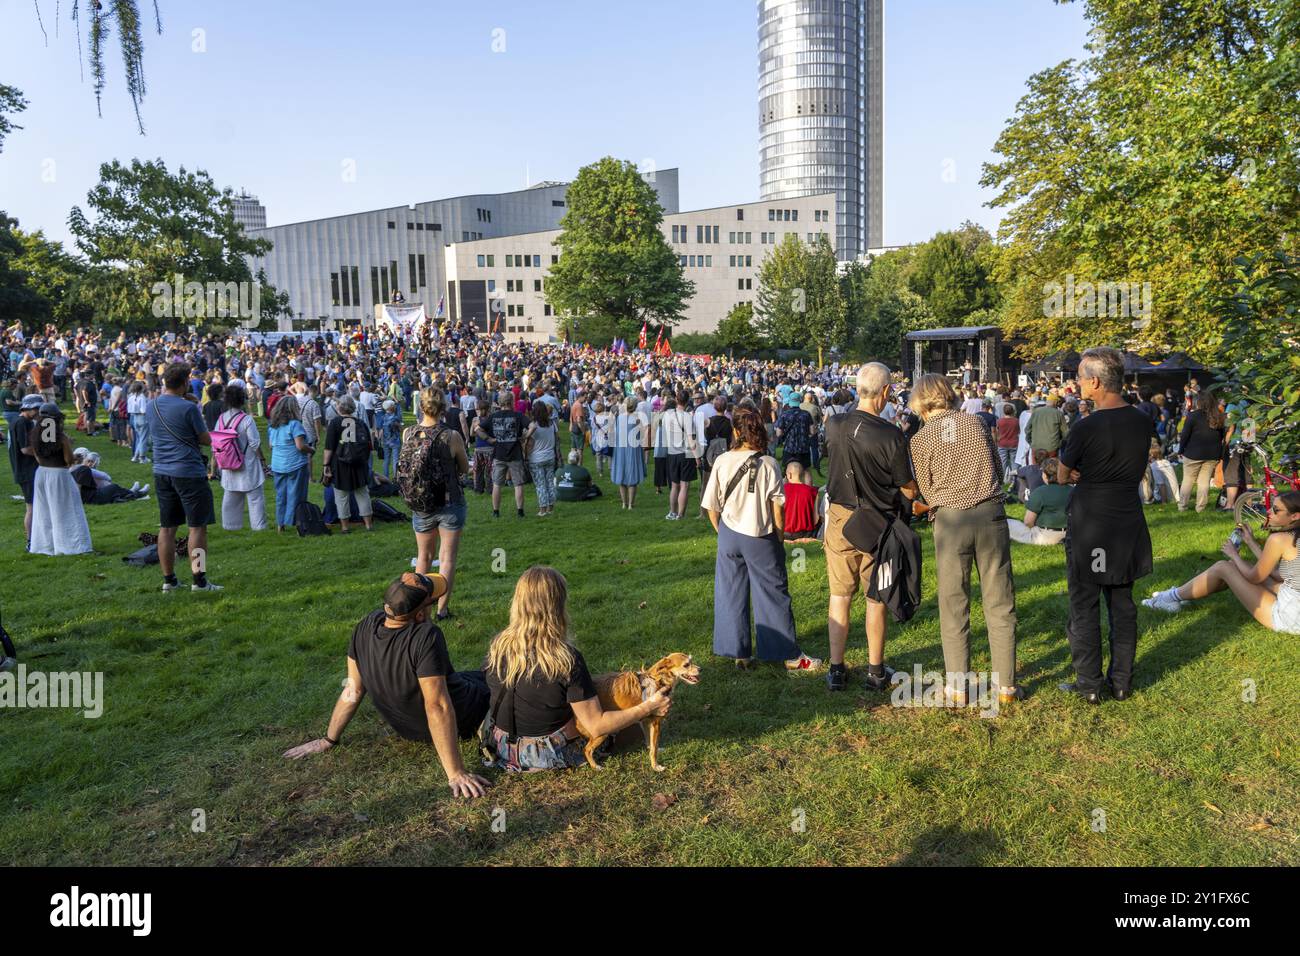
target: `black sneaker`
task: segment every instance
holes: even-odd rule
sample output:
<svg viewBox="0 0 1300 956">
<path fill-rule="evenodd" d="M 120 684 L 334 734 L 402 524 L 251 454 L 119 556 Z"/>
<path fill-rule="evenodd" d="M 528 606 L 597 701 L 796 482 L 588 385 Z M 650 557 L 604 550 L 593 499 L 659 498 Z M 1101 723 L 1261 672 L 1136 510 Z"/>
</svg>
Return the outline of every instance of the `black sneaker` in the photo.
<svg viewBox="0 0 1300 956">
<path fill-rule="evenodd" d="M 842 664 L 838 665 L 832 664 L 829 668 L 826 680 L 829 692 L 840 692 L 846 690 L 847 686 L 847 670 L 846 666 Z"/>
<path fill-rule="evenodd" d="M 869 691 L 880 692 L 887 691 L 890 687 L 892 678 L 895 672 L 892 668 L 886 665 L 883 669 L 884 672 L 882 676 L 875 676 L 868 671 L 864 679 L 863 684 L 864 688 Z"/>
<path fill-rule="evenodd" d="M 493 510 L 493 517 L 495 518 L 499 518 L 501 517 L 500 512 L 499 510 Z"/>
<path fill-rule="evenodd" d="M 517 518 L 525 518 L 525 513 L 524 509 L 520 508 L 517 511 Z"/>
</svg>

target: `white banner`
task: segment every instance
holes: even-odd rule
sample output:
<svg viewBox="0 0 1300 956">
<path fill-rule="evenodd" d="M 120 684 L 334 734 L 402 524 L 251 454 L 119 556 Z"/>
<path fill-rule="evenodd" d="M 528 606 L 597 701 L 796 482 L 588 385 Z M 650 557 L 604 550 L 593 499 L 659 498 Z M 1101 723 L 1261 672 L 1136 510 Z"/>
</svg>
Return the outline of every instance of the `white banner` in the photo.
<svg viewBox="0 0 1300 956">
<path fill-rule="evenodd" d="M 380 325 L 385 325 L 399 333 L 408 333 L 418 330 L 426 320 L 426 315 L 424 305 L 420 303 L 411 305 L 401 304 L 383 304 L 380 319 Z"/>
</svg>

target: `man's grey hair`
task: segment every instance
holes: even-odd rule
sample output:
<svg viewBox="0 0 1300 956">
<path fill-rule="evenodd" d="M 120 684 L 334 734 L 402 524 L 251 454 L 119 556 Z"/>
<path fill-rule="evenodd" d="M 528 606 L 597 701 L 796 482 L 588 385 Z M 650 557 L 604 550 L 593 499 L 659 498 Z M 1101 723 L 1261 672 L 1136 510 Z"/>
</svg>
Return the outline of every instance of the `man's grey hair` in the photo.
<svg viewBox="0 0 1300 956">
<path fill-rule="evenodd" d="M 581 459 L 581 454 L 576 450 L 574 450 L 569 453 L 567 461 L 569 465 L 578 465 Z"/>
<path fill-rule="evenodd" d="M 1124 385 L 1124 361 L 1122 353 L 1113 348 L 1105 347 L 1087 349 L 1081 356 L 1078 374 L 1080 378 L 1099 378 L 1103 390 L 1108 393 L 1122 393 Z"/>
<path fill-rule="evenodd" d="M 874 398 L 882 394 L 891 384 L 891 373 L 887 366 L 878 362 L 865 364 L 858 372 L 856 381 L 857 393 L 859 400 L 866 400 Z"/>
<path fill-rule="evenodd" d="M 345 416 L 349 416 L 355 413 L 356 409 L 356 404 L 351 396 L 345 395 L 337 400 L 336 406 L 341 415 Z"/>
<path fill-rule="evenodd" d="M 498 393 L 497 398 L 498 405 L 503 408 L 514 408 L 514 400 L 513 393 L 507 390 L 503 390 Z"/>
</svg>

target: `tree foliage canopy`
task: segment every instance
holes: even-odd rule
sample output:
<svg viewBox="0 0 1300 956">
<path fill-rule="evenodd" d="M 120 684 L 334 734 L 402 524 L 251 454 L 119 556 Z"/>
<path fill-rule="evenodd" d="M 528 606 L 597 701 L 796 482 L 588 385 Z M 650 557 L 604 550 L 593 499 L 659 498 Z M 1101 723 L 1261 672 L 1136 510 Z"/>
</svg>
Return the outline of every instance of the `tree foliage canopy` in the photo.
<svg viewBox="0 0 1300 956">
<path fill-rule="evenodd" d="M 580 170 L 567 192 L 567 208 L 556 243 L 560 250 L 558 262 L 552 266 L 545 283 L 545 297 L 557 314 L 577 317 L 583 324 L 605 319 L 624 332 L 645 322 L 670 326 L 676 323 L 694 292 L 694 285 L 684 277 L 677 257 L 660 230 L 664 212 L 655 191 L 633 164 L 607 157 Z"/>
<path fill-rule="evenodd" d="M 1001 158 L 985 166 L 981 184 L 999 192 L 989 205 L 1006 210 L 992 272 L 1007 296 L 1002 309 L 1004 330 L 1027 339 L 1025 352 L 1040 355 L 1065 348 L 1118 343 L 1138 351 L 1184 350 L 1203 360 L 1212 360 L 1220 338 L 1218 320 L 1205 293 L 1231 280 L 1235 259 L 1283 249 L 1295 254 L 1300 213 L 1300 55 L 1294 38 L 1300 34 L 1300 4 L 1285 0 L 1085 0 L 1092 31 L 1086 60 L 1065 62 L 1036 74 L 994 148 Z M 1150 312 L 1092 315 L 1046 307 L 1048 287 L 1072 277 L 1078 282 L 1150 284 Z"/>
<path fill-rule="evenodd" d="M 156 318 L 152 311 L 152 291 L 156 283 L 173 283 L 179 274 L 184 282 L 253 282 L 247 257 L 263 256 L 273 245 L 267 240 L 249 238 L 234 218 L 230 189 L 219 190 L 204 170 L 169 172 L 162 160 L 147 162 L 132 160 L 129 166 L 115 161 L 100 166 L 100 182 L 88 193 L 87 202 L 91 216 L 74 206 L 69 217 L 69 227 L 91 270 L 86 283 L 97 320 L 106 324 L 142 326 L 176 323 L 170 318 Z"/>
</svg>

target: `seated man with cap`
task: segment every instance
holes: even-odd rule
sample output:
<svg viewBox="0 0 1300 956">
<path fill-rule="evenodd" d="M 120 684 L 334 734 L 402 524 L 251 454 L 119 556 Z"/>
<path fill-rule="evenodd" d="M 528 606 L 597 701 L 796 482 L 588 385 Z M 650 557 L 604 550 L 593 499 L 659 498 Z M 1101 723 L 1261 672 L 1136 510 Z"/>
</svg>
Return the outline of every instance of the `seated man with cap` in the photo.
<svg viewBox="0 0 1300 956">
<path fill-rule="evenodd" d="M 432 740 L 454 796 L 472 798 L 484 795 L 489 781 L 466 771 L 457 740 L 472 738 L 488 711 L 490 693 L 482 672 L 454 672 L 442 632 L 431 619 L 431 610 L 448 587 L 442 575 L 407 572 L 386 590 L 384 607 L 367 615 L 354 629 L 347 658 L 348 675 L 324 737 L 287 751 L 284 756 L 293 760 L 338 746 L 340 738 L 368 691 L 383 719 L 401 736 L 410 740 Z"/>
</svg>

